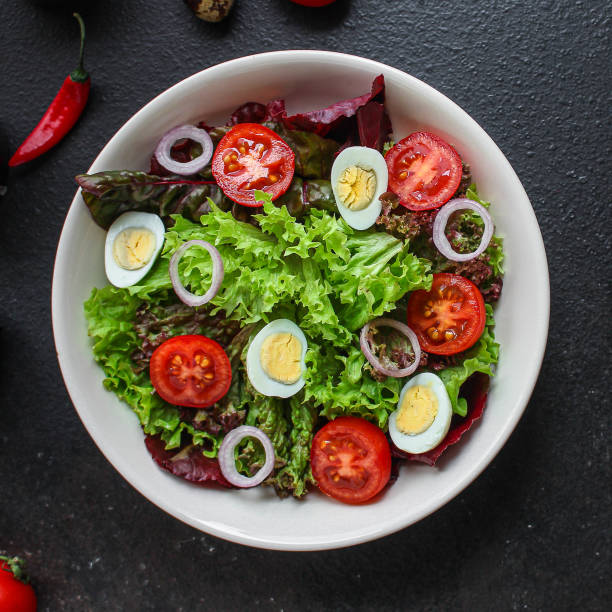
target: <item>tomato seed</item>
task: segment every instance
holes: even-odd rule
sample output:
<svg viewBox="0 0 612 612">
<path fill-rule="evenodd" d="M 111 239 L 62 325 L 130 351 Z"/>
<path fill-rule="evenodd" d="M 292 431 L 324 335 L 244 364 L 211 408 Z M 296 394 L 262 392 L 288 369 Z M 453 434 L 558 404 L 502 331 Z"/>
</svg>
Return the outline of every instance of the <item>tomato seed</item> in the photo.
<svg viewBox="0 0 612 612">
<path fill-rule="evenodd" d="M 432 340 L 438 340 L 440 336 L 440 333 L 438 329 L 434 327 L 430 327 L 427 331 L 427 333 Z"/>
</svg>

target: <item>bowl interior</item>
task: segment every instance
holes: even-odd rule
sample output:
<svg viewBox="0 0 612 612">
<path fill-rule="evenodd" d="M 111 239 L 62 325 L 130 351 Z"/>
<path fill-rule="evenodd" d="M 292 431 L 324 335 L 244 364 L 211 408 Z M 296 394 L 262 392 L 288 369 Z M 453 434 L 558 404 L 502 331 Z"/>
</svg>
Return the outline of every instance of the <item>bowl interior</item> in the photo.
<svg viewBox="0 0 612 612">
<path fill-rule="evenodd" d="M 102 387 L 103 374 L 92 358 L 82 306 L 94 286 L 104 286 L 104 232 L 93 223 L 79 193 L 75 194 L 59 243 L 54 273 L 52 297 L 54 333 L 60 366 L 73 403 L 93 439 L 114 467 L 140 492 L 167 512 L 199 529 L 232 541 L 260 547 L 293 550 L 312 550 L 355 544 L 397 531 L 436 510 L 468 485 L 494 457 L 517 423 L 533 389 L 542 360 L 548 328 L 549 297 L 547 265 L 540 232 L 528 198 L 507 160 L 489 137 L 467 114 L 444 96 L 411 76 L 370 60 L 327 52 L 287 51 L 242 58 L 207 69 L 166 90 L 130 119 L 110 141 L 88 171 L 116 169 L 147 169 L 150 155 L 162 134 L 175 125 L 203 120 L 210 124 L 223 123 L 236 107 L 249 100 L 265 102 L 276 97 L 285 98 L 290 113 L 315 109 L 368 91 L 374 75 L 385 74 L 387 102 L 397 140 L 415 129 L 431 130 L 451 142 L 471 167 L 481 195 L 492 202 L 492 212 L 498 233 L 504 237 L 507 275 L 496 315 L 496 334 L 501 346 L 501 359 L 483 419 L 453 448 L 449 449 L 437 468 L 420 465 L 403 465 L 398 482 L 373 503 L 357 507 L 342 505 L 315 492 L 303 502 L 280 500 L 267 488 L 227 492 L 195 487 L 160 470 L 146 451 L 139 423 L 130 409 Z"/>
</svg>

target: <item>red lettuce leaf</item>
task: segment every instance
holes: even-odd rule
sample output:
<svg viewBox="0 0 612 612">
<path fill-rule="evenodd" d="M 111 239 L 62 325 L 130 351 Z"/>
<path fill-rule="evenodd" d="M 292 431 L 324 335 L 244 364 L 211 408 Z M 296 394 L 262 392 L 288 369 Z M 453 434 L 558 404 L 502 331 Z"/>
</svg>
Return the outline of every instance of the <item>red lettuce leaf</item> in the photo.
<svg viewBox="0 0 612 612">
<path fill-rule="evenodd" d="M 386 112 L 384 104 L 373 100 L 362 107 L 357 111 L 357 125 L 360 145 L 381 151 L 386 140 L 387 141 L 392 131 L 391 122 Z"/>
<path fill-rule="evenodd" d="M 240 123 L 262 123 L 266 118 L 266 106 L 256 102 L 247 102 L 234 111 L 231 116 L 228 125 L 234 126 Z"/>
<path fill-rule="evenodd" d="M 284 100 L 280 99 L 270 101 L 267 105 L 255 102 L 248 102 L 242 105 L 233 112 L 227 125 L 232 126 L 242 123 L 262 123 L 265 121 L 277 121 L 286 117 L 285 106 Z"/>
<path fill-rule="evenodd" d="M 455 424 L 451 423 L 451 428 L 442 442 L 435 448 L 427 452 L 419 454 L 413 454 L 404 452 L 391 443 L 392 456 L 413 461 L 418 461 L 433 466 L 448 447 L 458 442 L 465 432 L 471 428 L 475 421 L 482 416 L 486 403 L 489 379 L 487 375 L 480 373 L 475 373 L 462 385 L 461 394 L 468 400 L 468 412 L 465 418 L 453 417 L 458 420 Z"/>
<path fill-rule="evenodd" d="M 321 136 L 325 136 L 328 134 L 341 142 L 351 138 L 353 132 L 358 128 L 356 116 L 359 110 L 373 101 L 384 106 L 384 91 L 385 87 L 383 75 L 379 75 L 373 81 L 371 92 L 358 97 L 338 102 L 324 109 L 290 116 L 284 119 L 285 125 L 291 129 L 314 132 Z M 385 123 L 378 117 L 379 113 L 375 107 L 365 112 L 361 121 L 362 125 L 359 131 L 363 131 L 369 141 L 376 140 L 372 137 L 369 123 L 372 121 L 391 126 L 383 107 L 383 112 L 386 118 Z M 370 145 L 362 143 L 365 147 Z"/>
<path fill-rule="evenodd" d="M 145 436 L 145 444 L 152 457 L 159 466 L 177 476 L 195 484 L 203 486 L 217 485 L 228 488 L 233 488 L 222 474 L 217 459 L 205 457 L 197 445 L 190 448 L 177 451 L 165 449 L 165 442 L 158 436 Z M 175 457 L 180 454 L 179 458 Z"/>
<path fill-rule="evenodd" d="M 281 99 L 276 99 L 269 102 L 266 107 L 266 121 L 280 121 L 286 118 L 285 101 Z"/>
</svg>

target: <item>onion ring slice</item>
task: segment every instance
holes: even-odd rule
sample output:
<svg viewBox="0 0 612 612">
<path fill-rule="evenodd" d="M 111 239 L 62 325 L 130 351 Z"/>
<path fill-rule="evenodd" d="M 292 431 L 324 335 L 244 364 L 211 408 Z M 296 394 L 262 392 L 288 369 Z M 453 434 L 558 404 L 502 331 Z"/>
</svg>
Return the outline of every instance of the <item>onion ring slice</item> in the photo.
<svg viewBox="0 0 612 612">
<path fill-rule="evenodd" d="M 169 265 L 169 272 L 172 285 L 177 297 L 185 304 L 192 307 L 200 306 L 206 303 L 215 297 L 219 289 L 224 277 L 224 268 L 222 259 L 217 249 L 211 243 L 201 240 L 191 240 L 182 244 L 171 257 Z M 199 246 L 207 250 L 211 256 L 213 265 L 212 268 L 212 280 L 211 285 L 207 292 L 200 296 L 193 294 L 187 290 L 180 279 L 178 268 L 179 263 L 185 252 L 193 246 Z"/>
<path fill-rule="evenodd" d="M 483 206 L 476 202 L 467 198 L 458 198 L 450 201 L 443 206 L 438 213 L 434 221 L 433 228 L 433 241 L 440 253 L 450 260 L 459 262 L 468 261 L 477 257 L 487 248 L 492 237 L 494 229 L 492 218 L 489 212 Z M 445 231 L 450 215 L 461 210 L 471 210 L 477 213 L 482 219 L 484 223 L 484 229 L 480 244 L 476 250 L 471 253 L 459 253 L 454 250 L 450 244 L 446 236 Z"/>
<path fill-rule="evenodd" d="M 380 318 L 368 322 L 362 329 L 360 335 L 360 346 L 363 353 L 368 361 L 376 371 L 387 376 L 398 378 L 406 377 L 414 372 L 418 367 L 421 357 L 421 349 L 416 335 L 410 327 L 396 320 L 387 318 Z M 368 333 L 373 326 L 375 328 L 379 326 L 384 326 L 393 328 L 405 335 L 409 340 L 412 346 L 414 353 L 414 361 L 410 366 L 400 369 L 392 369 L 384 367 L 371 350 L 368 339 Z"/>
<path fill-rule="evenodd" d="M 213 153 L 214 146 L 208 133 L 204 130 L 191 125 L 183 125 L 172 129 L 162 136 L 155 150 L 155 157 L 160 164 L 169 171 L 175 174 L 186 176 L 195 174 L 204 168 L 209 162 Z M 171 151 L 172 147 L 177 141 L 182 139 L 190 139 L 199 143 L 202 147 L 202 154 L 188 162 L 178 162 L 171 157 Z"/>
<path fill-rule="evenodd" d="M 236 428 L 231 431 L 225 436 L 219 449 L 218 456 L 219 465 L 223 475 L 232 485 L 242 488 L 247 488 L 257 486 L 267 478 L 274 468 L 275 458 L 274 448 L 268 436 L 262 431 L 255 427 L 242 425 Z M 244 439 L 250 437 L 255 438 L 261 442 L 265 452 L 265 460 L 263 465 L 254 476 L 248 477 L 241 474 L 236 470 L 234 451 L 237 445 Z"/>
</svg>

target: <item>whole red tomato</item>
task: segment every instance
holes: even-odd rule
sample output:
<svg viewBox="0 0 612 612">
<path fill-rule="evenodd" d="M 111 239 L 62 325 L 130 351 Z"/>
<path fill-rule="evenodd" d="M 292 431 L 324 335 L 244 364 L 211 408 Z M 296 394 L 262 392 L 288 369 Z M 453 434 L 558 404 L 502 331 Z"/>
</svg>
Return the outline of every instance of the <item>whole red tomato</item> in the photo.
<svg viewBox="0 0 612 612">
<path fill-rule="evenodd" d="M 332 3 L 336 0 L 292 0 L 293 2 L 304 6 L 315 7 L 319 7 L 327 5 Z"/>
<path fill-rule="evenodd" d="M 16 557 L 11 558 L 0 556 L 0 610 L 10 612 L 35 612 L 37 605 L 36 596 L 32 587 L 28 582 L 24 572 L 24 561 Z"/>
</svg>

